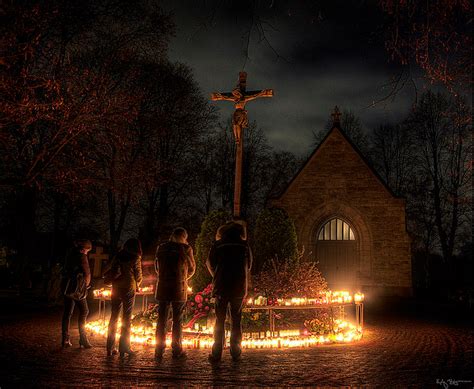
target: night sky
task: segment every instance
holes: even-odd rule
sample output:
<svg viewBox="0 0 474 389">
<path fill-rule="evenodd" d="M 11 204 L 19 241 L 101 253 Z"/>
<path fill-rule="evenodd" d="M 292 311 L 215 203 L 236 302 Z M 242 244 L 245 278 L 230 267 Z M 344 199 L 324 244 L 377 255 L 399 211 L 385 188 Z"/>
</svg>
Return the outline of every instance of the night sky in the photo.
<svg viewBox="0 0 474 389">
<path fill-rule="evenodd" d="M 391 63 L 384 47 L 383 15 L 375 2 L 363 1 L 293 1 L 289 2 L 277 1 L 238 2 L 230 0 L 220 1 L 186 1 L 178 2 L 171 0 L 163 2 L 165 10 L 172 12 L 177 26 L 177 33 L 170 46 L 170 56 L 172 60 L 186 63 L 192 68 L 204 94 L 209 97 L 211 92 L 228 92 L 236 85 L 239 71 L 248 71 L 247 90 L 273 88 L 275 95 L 272 99 L 259 99 L 248 104 L 249 120 L 254 120 L 265 130 L 270 144 L 277 149 L 303 154 L 309 152 L 313 139 L 312 133 L 324 128 L 329 116 L 335 105 L 351 111 L 360 118 L 366 131 L 380 124 L 398 122 L 406 116 L 414 100 L 414 90 L 409 86 L 396 95 L 396 99 L 367 108 L 374 102 L 389 93 L 382 87 L 401 71 L 396 64 Z M 262 40 L 254 23 L 249 46 L 249 57 L 246 61 L 245 51 L 248 31 L 252 23 L 252 15 L 256 15 L 263 23 L 268 41 Z M 213 102 L 219 107 L 222 122 L 230 117 L 233 107 L 230 102 Z"/>
</svg>

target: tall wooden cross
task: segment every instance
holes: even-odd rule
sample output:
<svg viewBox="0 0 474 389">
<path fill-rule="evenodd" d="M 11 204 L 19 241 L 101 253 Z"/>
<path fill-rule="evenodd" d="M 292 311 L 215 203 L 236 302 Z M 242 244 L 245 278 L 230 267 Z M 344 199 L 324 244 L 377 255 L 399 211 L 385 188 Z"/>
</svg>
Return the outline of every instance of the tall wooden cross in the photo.
<svg viewBox="0 0 474 389">
<path fill-rule="evenodd" d="M 233 214 L 236 219 L 240 218 L 241 214 L 241 197 L 242 175 L 243 145 L 243 137 L 242 135 L 243 129 L 248 127 L 248 123 L 247 110 L 245 110 L 246 103 L 260 97 L 273 97 L 273 89 L 267 89 L 256 91 L 246 91 L 246 84 L 247 72 L 239 72 L 239 81 L 237 85 L 231 92 L 225 93 L 213 93 L 210 100 L 217 101 L 223 100 L 233 102 L 235 106 L 232 123 L 233 123 L 233 129 L 236 145 L 236 159 L 235 170 L 234 193 L 234 205 Z"/>
</svg>

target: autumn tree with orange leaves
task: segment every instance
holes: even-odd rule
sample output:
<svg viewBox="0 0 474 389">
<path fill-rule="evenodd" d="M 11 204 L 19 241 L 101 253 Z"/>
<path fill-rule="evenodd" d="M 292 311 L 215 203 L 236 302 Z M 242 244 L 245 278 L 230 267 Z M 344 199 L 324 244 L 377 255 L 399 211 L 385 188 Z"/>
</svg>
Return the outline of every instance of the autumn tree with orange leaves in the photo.
<svg viewBox="0 0 474 389">
<path fill-rule="evenodd" d="M 387 21 L 385 46 L 392 59 L 404 65 L 418 65 L 423 71 L 428 81 L 432 83 L 440 83 L 456 93 L 470 92 L 473 84 L 472 75 L 473 70 L 472 55 L 472 2 L 468 0 L 439 0 L 431 1 L 403 0 L 380 0 L 379 4 L 387 17 Z"/>
<path fill-rule="evenodd" d="M 105 129 L 120 131 L 135 119 L 138 112 L 140 91 L 128 89 L 136 71 L 133 65 L 137 59 L 151 57 L 160 62 L 166 54 L 167 42 L 173 31 L 173 24 L 160 8 L 148 2 L 130 3 L 126 1 L 88 1 L 79 3 L 58 1 L 44 2 L 8 2 L 2 8 L 3 18 L 0 61 L 1 70 L 0 87 L 1 96 L 0 105 L 0 163 L 6 167 L 0 174 L 0 185 L 16 199 L 15 228 L 17 232 L 16 243 L 20 259 L 32 254 L 32 237 L 35 232 L 36 215 L 39 195 L 46 186 L 60 191 L 73 185 L 76 191 L 100 178 L 83 171 L 92 171 L 96 161 L 92 160 L 86 146 L 91 137 Z M 129 140 L 116 133 L 112 139 Z"/>
</svg>

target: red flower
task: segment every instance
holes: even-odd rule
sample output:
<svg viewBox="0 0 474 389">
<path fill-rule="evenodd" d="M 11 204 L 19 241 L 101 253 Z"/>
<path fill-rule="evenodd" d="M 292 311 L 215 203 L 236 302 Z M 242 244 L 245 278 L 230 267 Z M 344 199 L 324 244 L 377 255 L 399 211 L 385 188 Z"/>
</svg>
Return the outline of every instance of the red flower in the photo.
<svg viewBox="0 0 474 389">
<path fill-rule="evenodd" d="M 203 298 L 201 294 L 197 293 L 199 294 L 196 294 L 195 299 L 195 301 L 199 304 L 203 302 Z"/>
<path fill-rule="evenodd" d="M 202 308 L 203 306 L 204 305 L 200 303 L 199 305 L 198 303 L 198 308 Z"/>
</svg>

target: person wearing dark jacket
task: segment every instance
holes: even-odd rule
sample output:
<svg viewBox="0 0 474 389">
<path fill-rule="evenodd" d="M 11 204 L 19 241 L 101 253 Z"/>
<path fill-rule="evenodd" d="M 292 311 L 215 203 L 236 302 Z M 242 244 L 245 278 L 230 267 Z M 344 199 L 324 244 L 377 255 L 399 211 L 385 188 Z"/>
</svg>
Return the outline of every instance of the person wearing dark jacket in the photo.
<svg viewBox="0 0 474 389">
<path fill-rule="evenodd" d="M 184 358 L 186 355 L 182 348 L 182 318 L 187 299 L 188 281 L 195 272 L 195 264 L 192 247 L 187 243 L 188 234 L 184 228 L 179 227 L 174 230 L 168 242 L 160 245 L 157 249 L 155 261 L 155 269 L 157 273 L 157 284 L 155 297 L 158 302 L 158 318 L 156 332 L 156 343 L 155 356 L 158 360 L 162 358 L 166 345 L 166 330 L 170 307 L 171 305 L 173 318 L 172 335 L 172 349 L 174 358 Z"/>
<path fill-rule="evenodd" d="M 65 263 L 61 290 L 65 292 L 68 282 L 72 282 L 77 279 L 77 274 L 82 274 L 85 281 L 86 286 L 89 287 L 91 279 L 91 274 L 87 254 L 92 248 L 92 243 L 88 240 L 75 240 L 74 247 L 67 255 Z M 62 319 L 62 346 L 63 348 L 72 346 L 69 333 L 70 321 L 76 305 L 79 307 L 78 325 L 80 337 L 79 341 L 80 347 L 88 348 L 92 347 L 87 338 L 85 328 L 86 321 L 89 311 L 86 297 L 76 300 L 68 296 L 64 296 L 64 311 Z"/>
<path fill-rule="evenodd" d="M 142 281 L 142 271 L 141 262 L 142 250 L 140 240 L 132 238 L 126 241 L 122 249 L 114 258 L 104 271 L 104 277 L 112 280 L 112 291 L 111 300 L 112 310 L 108 328 L 107 345 L 107 356 L 116 355 L 115 340 L 117 328 L 117 323 L 120 312 L 122 309 L 122 321 L 121 334 L 119 342 L 119 351 L 121 358 L 126 354 L 133 355 L 130 344 L 130 333 L 132 313 L 136 294 Z"/>
<path fill-rule="evenodd" d="M 228 306 L 230 306 L 231 324 L 230 350 L 233 360 L 239 360 L 241 356 L 241 348 L 242 334 L 241 321 L 243 302 L 247 292 L 249 274 L 252 264 L 252 252 L 246 240 L 246 231 L 244 225 L 236 222 L 229 222 L 219 228 L 216 237 L 216 241 L 211 248 L 206 264 L 209 271 L 213 278 L 213 295 L 215 299 L 216 322 L 214 330 L 214 342 L 209 359 L 212 363 L 220 361 L 225 341 L 225 330 L 224 325 Z"/>
</svg>

